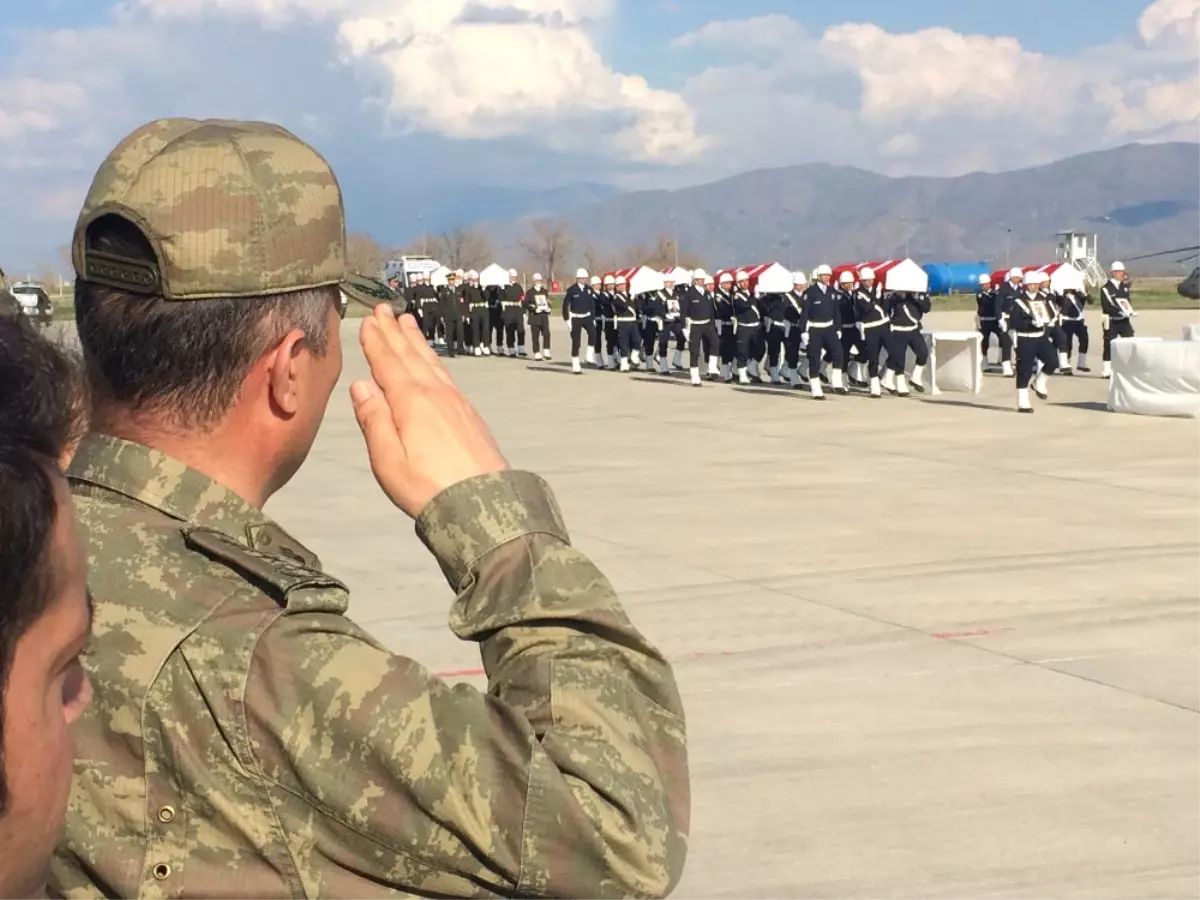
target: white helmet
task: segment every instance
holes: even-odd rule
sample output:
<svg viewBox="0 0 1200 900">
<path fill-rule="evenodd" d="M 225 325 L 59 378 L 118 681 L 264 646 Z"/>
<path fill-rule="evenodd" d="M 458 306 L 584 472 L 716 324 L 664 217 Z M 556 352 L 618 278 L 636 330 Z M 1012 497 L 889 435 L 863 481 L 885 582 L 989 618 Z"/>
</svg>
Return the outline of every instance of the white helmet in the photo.
<svg viewBox="0 0 1200 900">
<path fill-rule="evenodd" d="M 730 273 L 726 272 L 720 275 L 719 282 L 721 284 L 733 283 L 733 277 Z"/>
<path fill-rule="evenodd" d="M 470 280 L 477 280 L 480 274 L 475 270 L 472 269 L 467 272 L 467 278 Z"/>
<path fill-rule="evenodd" d="M 978 279 L 979 286 L 987 286 L 991 284 L 991 277 L 986 274 L 981 274 Z"/>
<path fill-rule="evenodd" d="M 703 281 L 709 277 L 706 272 L 702 269 L 696 269 L 693 273 L 692 277 L 694 281 Z"/>
<path fill-rule="evenodd" d="M 600 276 L 591 276 L 590 284 L 594 286 L 601 285 L 602 281 Z"/>
<path fill-rule="evenodd" d="M 792 274 L 793 281 L 793 285 L 802 285 L 808 283 L 807 275 L 801 270 L 797 270 Z"/>
<path fill-rule="evenodd" d="M 1023 271 L 1019 267 L 1014 267 L 1009 270 L 1007 278 L 1010 280 L 1016 278 L 1023 279 L 1024 275 Z"/>
<path fill-rule="evenodd" d="M 813 276 L 818 278 L 822 276 L 832 276 L 832 269 L 826 264 L 821 264 L 813 271 Z"/>
<path fill-rule="evenodd" d="M 1125 272 L 1126 268 L 1124 264 L 1119 261 L 1114 261 L 1111 267 L 1111 272 Z"/>
<path fill-rule="evenodd" d="M 704 280 L 704 285 L 712 285 L 716 283 L 712 275 L 705 275 Z"/>
<path fill-rule="evenodd" d="M 664 285 L 671 284 L 675 284 L 676 280 L 673 273 L 664 273 L 663 281 Z"/>
<path fill-rule="evenodd" d="M 1031 286 L 1035 286 L 1049 281 L 1049 277 L 1044 272 L 1038 271 L 1032 271 L 1025 276 L 1025 283 Z"/>
<path fill-rule="evenodd" d="M 743 271 L 738 271 L 736 275 L 736 281 L 740 283 L 740 282 L 749 280 L 749 276 L 747 272 Z"/>
<path fill-rule="evenodd" d="M 542 282 L 544 280 L 542 275 L 539 273 L 535 273 L 533 276 L 533 282 L 536 283 Z"/>
<path fill-rule="evenodd" d="M 617 276 L 615 280 L 615 285 L 626 285 L 627 283 L 625 276 Z"/>
<path fill-rule="evenodd" d="M 859 278 L 863 281 L 871 281 L 875 280 L 875 271 L 870 267 L 865 265 L 859 272 Z"/>
<path fill-rule="evenodd" d="M 854 283 L 855 279 L 854 275 L 851 271 L 847 270 L 841 273 L 839 277 L 839 283 L 845 285 Z"/>
<path fill-rule="evenodd" d="M 611 284 L 615 284 L 615 279 L 613 275 L 609 274 L 603 277 L 603 284 L 607 285 Z"/>
<path fill-rule="evenodd" d="M 518 274 L 517 270 L 513 269 L 509 269 L 508 274 L 510 278 L 517 278 Z"/>
<path fill-rule="evenodd" d="M 579 268 L 576 273 L 576 279 L 587 279 L 589 274 L 587 270 L 583 268 Z"/>
</svg>

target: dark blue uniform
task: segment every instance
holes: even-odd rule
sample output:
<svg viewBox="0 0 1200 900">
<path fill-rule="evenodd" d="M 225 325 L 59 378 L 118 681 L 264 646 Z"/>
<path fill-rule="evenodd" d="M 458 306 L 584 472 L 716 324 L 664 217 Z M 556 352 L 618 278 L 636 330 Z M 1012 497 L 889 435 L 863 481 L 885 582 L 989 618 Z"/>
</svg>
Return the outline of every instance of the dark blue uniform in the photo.
<svg viewBox="0 0 1200 900">
<path fill-rule="evenodd" d="M 914 353 L 916 367 L 921 370 L 928 362 L 928 348 L 921 331 L 921 322 L 924 314 L 929 312 L 931 305 L 928 295 L 909 293 L 894 293 L 888 296 L 890 315 L 890 341 L 888 361 L 888 367 L 897 377 L 906 371 L 907 353 L 910 347 Z M 914 386 L 923 391 L 920 380 L 915 378 Z"/>
<path fill-rule="evenodd" d="M 657 356 L 658 335 L 664 326 L 664 319 L 666 312 L 665 292 L 656 291 L 639 294 L 642 347 L 644 359 L 648 361 Z"/>
<path fill-rule="evenodd" d="M 679 286 L 673 291 L 663 290 L 660 294 L 660 301 L 664 307 L 663 326 L 660 333 L 658 347 L 658 356 L 664 360 L 663 365 L 664 369 L 669 339 L 674 336 L 676 343 L 676 366 L 682 365 L 681 355 L 687 344 L 687 338 L 685 326 L 685 317 L 681 297 L 685 295 L 688 289 L 686 286 Z"/>
<path fill-rule="evenodd" d="M 800 328 L 807 338 L 807 353 L 810 381 L 818 382 L 823 358 L 828 361 L 831 369 L 840 373 L 844 362 L 840 337 L 841 328 L 839 298 L 837 292 L 830 286 L 816 282 L 805 291 L 801 314 Z"/>
<path fill-rule="evenodd" d="M 1065 345 L 1064 350 L 1069 359 L 1072 351 L 1072 342 L 1078 341 L 1078 370 L 1085 372 L 1089 371 L 1086 358 L 1089 348 L 1089 335 L 1085 314 L 1085 307 L 1093 302 L 1086 293 L 1068 290 L 1063 294 L 1060 304 L 1061 325 L 1065 336 Z"/>
<path fill-rule="evenodd" d="M 622 368 L 626 368 L 631 355 L 636 345 L 635 338 L 637 315 L 633 299 L 621 289 L 611 295 L 611 299 L 613 314 L 613 321 L 617 330 L 617 346 Z"/>
<path fill-rule="evenodd" d="M 544 285 L 539 286 L 534 285 L 524 296 L 523 307 L 528 317 L 531 334 L 533 352 L 535 357 L 540 357 L 544 343 L 546 358 L 549 358 L 551 343 L 549 323 L 549 316 L 551 309 L 549 293 Z"/>
<path fill-rule="evenodd" d="M 690 347 L 690 368 L 695 369 L 699 367 L 702 354 L 712 362 L 719 352 L 719 341 L 715 322 L 716 310 L 716 297 L 714 293 L 691 286 L 684 289 L 681 295 L 681 302 L 688 327 L 688 340 Z"/>
<path fill-rule="evenodd" d="M 738 288 L 733 292 L 731 299 L 733 310 L 736 341 L 736 363 L 739 370 L 746 368 L 753 357 L 753 352 L 755 348 L 761 325 L 761 314 L 756 300 L 745 290 Z"/>
<path fill-rule="evenodd" d="M 1131 320 L 1132 310 L 1130 303 L 1130 289 L 1127 282 L 1118 283 L 1111 280 L 1101 288 L 1101 306 L 1103 315 L 1109 320 L 1104 332 L 1103 361 L 1108 364 L 1111 360 L 1111 341 L 1118 338 L 1130 338 L 1135 335 Z"/>
<path fill-rule="evenodd" d="M 1013 296 L 1008 315 L 1008 329 L 1016 344 L 1016 375 L 1018 391 L 1028 389 L 1039 359 L 1047 373 L 1053 374 L 1057 367 L 1057 355 L 1052 345 L 1047 339 L 1047 328 L 1051 321 L 1051 311 L 1044 296 L 1037 294 L 1032 296 L 1027 292 Z M 1038 390 L 1039 396 L 1045 399 L 1045 392 Z"/>
<path fill-rule="evenodd" d="M 858 325 L 859 321 L 856 300 L 856 288 L 846 289 L 838 287 L 836 291 L 838 299 L 841 322 L 841 339 L 843 358 L 848 368 L 850 363 L 852 350 L 857 350 L 857 358 L 860 363 L 865 362 L 865 346 Z"/>
<path fill-rule="evenodd" d="M 880 359 L 890 339 L 890 319 L 887 309 L 887 305 L 880 292 L 860 285 L 855 294 L 855 309 L 862 340 L 862 349 L 860 358 L 865 361 L 872 384 L 880 375 Z"/>
<path fill-rule="evenodd" d="M 577 282 L 568 289 L 564 298 L 563 309 L 563 320 L 570 322 L 571 336 L 571 354 L 574 359 L 578 359 L 581 343 L 581 334 L 586 333 L 588 340 L 587 346 L 591 349 L 596 332 L 594 320 L 597 297 L 590 287 Z"/>
<path fill-rule="evenodd" d="M 713 293 L 715 307 L 714 314 L 717 324 L 717 330 L 719 337 L 719 356 L 723 368 L 732 366 L 736 355 L 737 341 L 733 325 L 734 313 L 732 294 L 719 287 Z M 726 377 L 730 377 L 730 373 L 726 372 Z"/>
</svg>

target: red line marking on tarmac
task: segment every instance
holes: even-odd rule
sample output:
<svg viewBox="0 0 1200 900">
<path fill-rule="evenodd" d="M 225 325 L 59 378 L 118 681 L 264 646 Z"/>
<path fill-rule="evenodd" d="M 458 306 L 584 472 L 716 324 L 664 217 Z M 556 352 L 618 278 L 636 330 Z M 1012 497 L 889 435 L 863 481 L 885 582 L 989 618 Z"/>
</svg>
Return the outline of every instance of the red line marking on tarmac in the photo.
<svg viewBox="0 0 1200 900">
<path fill-rule="evenodd" d="M 972 631 L 957 632 L 935 633 L 931 635 L 937 639 L 946 640 L 963 638 L 988 636 L 1000 634 L 1015 630 L 1009 626 L 1005 628 L 993 629 L 985 628 Z"/>
</svg>

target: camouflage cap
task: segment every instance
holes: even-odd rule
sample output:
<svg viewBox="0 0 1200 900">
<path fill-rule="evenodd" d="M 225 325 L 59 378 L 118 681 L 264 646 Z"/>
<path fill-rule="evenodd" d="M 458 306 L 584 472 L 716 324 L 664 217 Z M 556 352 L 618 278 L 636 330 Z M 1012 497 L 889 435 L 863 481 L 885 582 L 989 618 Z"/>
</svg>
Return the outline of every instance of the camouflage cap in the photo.
<svg viewBox="0 0 1200 900">
<path fill-rule="evenodd" d="M 104 161 L 95 176 L 75 228 L 71 255 L 77 276 L 83 280 L 175 301 L 263 296 L 338 284 L 350 298 L 372 307 L 381 301 L 346 282 L 346 230 L 341 190 L 329 163 L 315 150 L 283 127 L 268 122 L 169 118 L 148 122 L 123 139 Z M 115 214 L 135 224 L 153 246 L 157 266 L 88 248 L 86 238 L 88 226 L 102 216 Z"/>
</svg>

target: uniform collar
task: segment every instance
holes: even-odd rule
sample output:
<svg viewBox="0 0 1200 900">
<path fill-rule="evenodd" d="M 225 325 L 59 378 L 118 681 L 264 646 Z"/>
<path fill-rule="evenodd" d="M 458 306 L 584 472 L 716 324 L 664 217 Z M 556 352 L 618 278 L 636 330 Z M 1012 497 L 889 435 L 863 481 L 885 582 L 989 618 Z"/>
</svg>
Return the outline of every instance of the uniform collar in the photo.
<svg viewBox="0 0 1200 900">
<path fill-rule="evenodd" d="M 84 484 L 134 500 L 182 522 L 214 530 L 253 550 L 286 557 L 314 569 L 320 569 L 320 559 L 271 519 L 225 486 L 179 461 L 149 447 L 106 435 L 90 434 L 80 444 L 66 473 L 73 484 Z"/>
</svg>

